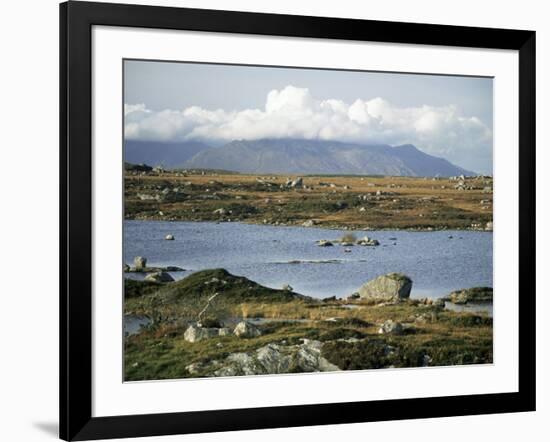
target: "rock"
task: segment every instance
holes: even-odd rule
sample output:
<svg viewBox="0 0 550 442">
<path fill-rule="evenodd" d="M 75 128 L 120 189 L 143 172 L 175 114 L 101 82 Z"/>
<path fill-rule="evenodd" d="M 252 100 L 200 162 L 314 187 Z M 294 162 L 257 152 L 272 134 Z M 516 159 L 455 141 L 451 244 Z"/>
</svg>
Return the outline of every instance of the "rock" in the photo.
<svg viewBox="0 0 550 442">
<path fill-rule="evenodd" d="M 302 188 L 303 186 L 303 179 L 302 177 L 298 177 L 290 183 L 290 187 L 295 188 Z"/>
<path fill-rule="evenodd" d="M 150 273 L 145 277 L 145 281 L 158 282 L 172 282 L 175 280 L 174 279 L 170 274 L 163 271 L 159 271 L 161 272 L 156 272 Z"/>
<path fill-rule="evenodd" d="M 213 214 L 215 214 L 223 216 L 227 214 L 227 210 L 223 208 L 220 208 L 213 211 Z"/>
<path fill-rule="evenodd" d="M 226 327 L 223 327 L 218 329 L 218 335 L 221 336 L 229 336 L 231 333 L 231 329 L 230 329 Z"/>
<path fill-rule="evenodd" d="M 465 289 L 452 292 L 446 297 L 442 298 L 443 301 L 449 301 L 455 304 L 480 303 L 478 302 L 492 302 L 493 298 L 493 289 L 489 287 L 475 287 L 473 288 Z"/>
<path fill-rule="evenodd" d="M 302 224 L 303 227 L 313 227 L 315 224 L 316 223 L 312 220 L 308 220 L 303 223 Z"/>
<path fill-rule="evenodd" d="M 321 356 L 322 342 L 304 339 L 303 344 L 299 345 L 288 346 L 271 343 L 252 352 L 246 353 L 235 353 L 228 356 L 225 360 L 217 363 L 223 367 L 216 369 L 213 373 L 214 376 L 225 376 L 271 374 L 275 374 L 295 372 L 315 372 L 336 371 L 340 370 L 336 365 L 332 364 Z"/>
<path fill-rule="evenodd" d="M 409 298 L 412 287 L 412 280 L 407 276 L 401 273 L 390 273 L 388 274 L 379 276 L 363 285 L 359 290 L 359 292 L 361 299 L 366 299 L 378 302 L 397 302 L 403 299 Z"/>
<path fill-rule="evenodd" d="M 169 234 L 165 236 L 165 240 L 173 240 L 175 239 L 173 235 Z"/>
<path fill-rule="evenodd" d="M 134 258 L 134 268 L 139 271 L 140 270 L 142 270 L 146 268 L 147 259 L 144 257 L 138 256 Z"/>
<path fill-rule="evenodd" d="M 129 265 L 125 264 L 124 263 L 123 270 L 125 273 L 130 272 L 131 269 Z"/>
<path fill-rule="evenodd" d="M 403 327 L 401 323 L 392 321 L 393 320 L 386 320 L 380 327 L 378 331 L 379 334 L 390 334 L 401 335 L 403 332 Z"/>
<path fill-rule="evenodd" d="M 259 363 L 262 366 L 266 373 L 284 373 L 289 371 L 290 365 L 292 358 L 288 355 L 283 355 L 281 352 L 281 347 L 276 344 L 269 344 L 257 350 L 256 354 L 256 358 Z"/>
<path fill-rule="evenodd" d="M 319 245 L 317 246 L 324 247 L 333 246 L 333 243 L 331 241 L 325 240 L 319 240 L 317 244 Z"/>
<path fill-rule="evenodd" d="M 226 336 L 230 334 L 230 330 L 226 328 L 217 328 L 213 327 L 209 328 L 205 327 L 202 327 L 197 324 L 189 325 L 184 334 L 184 339 L 188 342 L 192 343 L 202 341 L 202 340 L 220 336 Z"/>
<path fill-rule="evenodd" d="M 422 366 L 425 367 L 429 366 L 431 364 L 432 360 L 432 359 L 429 355 L 425 354 L 424 353 L 422 360 Z"/>
<path fill-rule="evenodd" d="M 360 294 L 356 292 L 355 292 L 350 295 L 349 295 L 347 299 L 352 300 L 358 299 L 360 298 Z"/>
<path fill-rule="evenodd" d="M 492 231 L 493 229 L 493 222 L 491 221 L 489 222 L 487 222 L 485 228 L 486 231 Z"/>
<path fill-rule="evenodd" d="M 367 236 L 364 237 L 356 241 L 356 244 L 363 246 L 379 246 L 380 244 L 378 240 L 370 238 Z"/>
<path fill-rule="evenodd" d="M 205 366 L 205 364 L 200 362 L 196 362 L 188 365 L 185 367 L 188 372 L 192 375 L 198 374 Z"/>
<path fill-rule="evenodd" d="M 260 330 L 257 327 L 246 321 L 242 321 L 238 323 L 233 332 L 237 337 L 244 338 L 252 338 L 260 336 L 261 334 Z"/>
<path fill-rule="evenodd" d="M 282 287 L 282 290 L 291 292 L 293 291 L 293 287 L 288 284 L 284 284 Z"/>
</svg>

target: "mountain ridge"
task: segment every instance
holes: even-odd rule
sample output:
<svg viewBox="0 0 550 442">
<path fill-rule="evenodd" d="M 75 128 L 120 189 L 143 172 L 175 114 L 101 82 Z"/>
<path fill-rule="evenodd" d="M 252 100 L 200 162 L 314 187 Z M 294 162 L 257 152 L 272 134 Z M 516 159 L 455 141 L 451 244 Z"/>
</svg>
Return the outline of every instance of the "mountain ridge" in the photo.
<svg viewBox="0 0 550 442">
<path fill-rule="evenodd" d="M 181 167 L 189 168 L 222 169 L 245 173 L 302 174 L 331 174 L 352 175 L 357 174 L 407 176 L 434 176 L 477 175 L 472 172 L 451 163 L 447 160 L 424 153 L 411 144 L 407 144 L 393 147 L 385 144 L 366 144 L 316 140 L 286 139 L 234 140 L 220 147 L 203 149 L 184 162 Z"/>
</svg>

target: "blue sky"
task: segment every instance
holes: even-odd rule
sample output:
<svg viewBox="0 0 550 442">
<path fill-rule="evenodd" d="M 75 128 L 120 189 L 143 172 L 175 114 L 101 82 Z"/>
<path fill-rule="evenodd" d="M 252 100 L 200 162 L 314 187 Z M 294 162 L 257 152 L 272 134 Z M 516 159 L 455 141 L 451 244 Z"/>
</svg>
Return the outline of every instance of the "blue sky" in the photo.
<svg viewBox="0 0 550 442">
<path fill-rule="evenodd" d="M 125 62 L 124 86 L 125 120 L 125 135 L 129 139 L 177 141 L 196 139 L 220 143 L 234 139 L 275 138 L 289 137 L 329 139 L 362 143 L 413 144 L 427 153 L 445 158 L 467 169 L 485 173 L 492 173 L 493 81 L 488 78 L 343 71 L 165 62 L 129 61 Z"/>
</svg>

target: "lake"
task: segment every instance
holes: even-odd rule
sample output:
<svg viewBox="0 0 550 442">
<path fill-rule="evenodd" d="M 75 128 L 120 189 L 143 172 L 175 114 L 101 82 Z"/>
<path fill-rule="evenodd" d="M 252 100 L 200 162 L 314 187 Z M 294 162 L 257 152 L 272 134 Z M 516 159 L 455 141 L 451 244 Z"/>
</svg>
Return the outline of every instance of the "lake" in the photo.
<svg viewBox="0 0 550 442">
<path fill-rule="evenodd" d="M 315 228 L 255 225 L 240 223 L 138 221 L 124 221 L 124 261 L 131 265 L 135 256 L 145 256 L 150 266 L 180 266 L 188 271 L 170 274 L 178 280 L 194 271 L 223 267 L 233 274 L 244 276 L 268 287 L 279 288 L 289 283 L 296 292 L 318 298 L 333 296 L 344 297 L 356 291 L 362 284 L 379 275 L 391 272 L 403 272 L 413 279 L 412 297 L 441 297 L 453 290 L 478 286 L 492 286 L 493 262 L 492 232 L 464 231 L 443 231 L 421 232 L 399 231 L 353 231 L 358 238 L 366 235 L 379 241 L 381 245 L 377 247 L 353 246 L 318 247 L 315 242 L 320 239 L 337 239 L 349 231 Z M 168 241 L 163 238 L 168 234 L 173 234 L 176 240 Z M 138 274 L 128 274 L 129 277 L 143 277 Z"/>
</svg>

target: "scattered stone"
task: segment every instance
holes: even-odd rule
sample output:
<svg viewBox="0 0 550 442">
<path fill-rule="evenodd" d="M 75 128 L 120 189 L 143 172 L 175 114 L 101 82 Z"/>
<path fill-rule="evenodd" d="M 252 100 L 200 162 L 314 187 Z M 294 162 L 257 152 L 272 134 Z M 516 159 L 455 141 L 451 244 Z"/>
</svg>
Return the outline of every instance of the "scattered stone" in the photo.
<svg viewBox="0 0 550 442">
<path fill-rule="evenodd" d="M 379 246 L 380 244 L 378 240 L 370 238 L 367 236 L 364 237 L 356 241 L 357 246 L 358 245 L 365 246 Z"/>
<path fill-rule="evenodd" d="M 308 220 L 303 223 L 302 224 L 303 227 L 312 227 L 316 224 L 314 220 Z"/>
<path fill-rule="evenodd" d="M 157 282 L 172 282 L 175 280 L 174 279 L 170 274 L 163 271 L 159 271 L 161 272 L 155 272 L 147 274 L 145 278 L 146 281 Z"/>
<path fill-rule="evenodd" d="M 220 336 L 226 336 L 230 334 L 230 330 L 228 328 L 206 327 L 202 327 L 198 324 L 191 324 L 186 330 L 184 334 L 184 339 L 188 342 L 192 343 L 202 341 L 202 340 Z"/>
<path fill-rule="evenodd" d="M 359 290 L 360 298 L 371 300 L 378 302 L 397 302 L 403 299 L 409 298 L 412 287 L 412 280 L 407 276 L 401 273 L 391 273 L 379 276 L 363 285 Z"/>
<path fill-rule="evenodd" d="M 303 186 L 303 178 L 301 177 L 299 177 L 289 183 L 287 180 L 287 187 L 296 188 L 302 188 Z"/>
<path fill-rule="evenodd" d="M 401 323 L 392 321 L 393 320 L 386 320 L 380 327 L 378 331 L 379 334 L 392 334 L 399 335 L 403 334 L 403 326 Z"/>
<path fill-rule="evenodd" d="M 319 240 L 317 244 L 321 247 L 326 247 L 333 246 L 333 243 L 331 241 L 327 240 Z"/>
<path fill-rule="evenodd" d="M 140 270 L 144 269 L 146 267 L 147 259 L 144 257 L 138 256 L 134 258 L 134 268 L 139 271 Z"/>
<path fill-rule="evenodd" d="M 165 236 L 165 240 L 173 240 L 175 239 L 173 235 L 171 234 L 169 234 Z"/>
<path fill-rule="evenodd" d="M 238 323 L 233 332 L 237 337 L 244 338 L 252 338 L 260 336 L 261 334 L 260 330 L 252 324 L 246 321 L 242 321 Z"/>
</svg>

